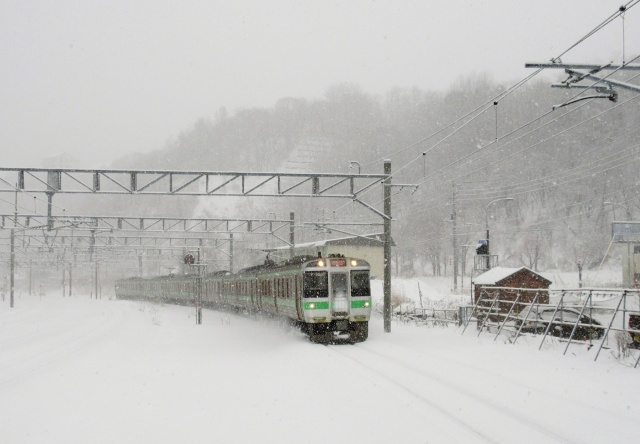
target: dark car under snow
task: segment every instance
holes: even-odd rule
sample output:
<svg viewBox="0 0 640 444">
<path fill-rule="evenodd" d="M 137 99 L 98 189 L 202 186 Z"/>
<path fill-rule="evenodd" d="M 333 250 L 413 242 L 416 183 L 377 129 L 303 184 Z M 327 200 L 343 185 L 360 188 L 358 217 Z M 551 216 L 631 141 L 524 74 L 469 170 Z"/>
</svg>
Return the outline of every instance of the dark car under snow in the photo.
<svg viewBox="0 0 640 444">
<path fill-rule="evenodd" d="M 570 338 L 573 332 L 572 339 L 578 340 L 599 339 L 604 336 L 604 329 L 601 323 L 592 317 L 585 315 L 574 309 L 570 308 L 557 308 L 554 306 L 535 306 L 533 307 L 528 307 L 518 314 L 515 325 L 517 329 L 521 328 L 521 332 L 540 334 L 544 333 L 548 329 L 548 333 L 553 336 L 565 338 Z"/>
</svg>

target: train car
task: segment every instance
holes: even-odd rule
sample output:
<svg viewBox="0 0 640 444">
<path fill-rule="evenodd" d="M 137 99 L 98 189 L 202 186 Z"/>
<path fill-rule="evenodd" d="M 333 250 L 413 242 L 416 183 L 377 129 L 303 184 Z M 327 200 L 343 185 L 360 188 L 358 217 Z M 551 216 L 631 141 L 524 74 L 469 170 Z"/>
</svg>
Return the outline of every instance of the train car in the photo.
<svg viewBox="0 0 640 444">
<path fill-rule="evenodd" d="M 188 276 L 170 275 L 151 278 L 129 278 L 116 281 L 115 286 L 115 290 L 116 298 L 120 299 L 141 300 L 147 300 L 156 301 L 174 304 L 187 305 L 193 304 L 196 291 L 197 282 L 193 276 Z"/>
<path fill-rule="evenodd" d="M 324 343 L 346 340 L 350 342 L 361 342 L 368 338 L 368 325 L 372 307 L 370 285 L 370 265 L 364 260 L 331 254 L 328 258 L 299 256 L 278 264 L 268 260 L 262 265 L 244 269 L 234 274 L 222 272 L 207 275 L 201 278 L 193 276 L 146 279 L 136 278 L 118 281 L 116 285 L 116 297 L 131 299 L 153 299 L 173 303 L 193 303 L 199 294 L 204 306 L 263 313 L 286 317 L 298 323 L 313 342 Z"/>
</svg>

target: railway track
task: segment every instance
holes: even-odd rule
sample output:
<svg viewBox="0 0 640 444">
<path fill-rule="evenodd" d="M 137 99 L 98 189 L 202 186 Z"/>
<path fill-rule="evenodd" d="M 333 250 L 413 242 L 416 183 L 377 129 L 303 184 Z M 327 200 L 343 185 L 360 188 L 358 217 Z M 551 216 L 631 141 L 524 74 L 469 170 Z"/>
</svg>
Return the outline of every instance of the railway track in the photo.
<svg viewBox="0 0 640 444">
<path fill-rule="evenodd" d="M 514 442 L 514 432 L 519 435 L 518 442 L 581 442 L 577 437 L 567 436 L 556 425 L 534 420 L 540 415 L 527 416 L 527 410 L 533 407 L 529 404 L 518 406 L 517 400 L 506 401 L 500 397 L 487 397 L 485 389 L 473 388 L 478 384 L 498 384 L 497 389 L 507 393 L 516 383 L 493 377 L 493 381 L 474 368 L 463 369 L 462 373 L 447 374 L 447 369 L 453 368 L 451 363 L 426 368 L 415 364 L 404 350 L 380 349 L 377 344 L 369 343 L 345 348 L 328 347 L 327 352 L 337 355 L 388 391 L 393 392 L 400 404 L 410 402 L 413 409 L 423 417 L 425 422 L 425 439 L 437 441 L 441 439 L 463 442 Z M 528 397 L 540 399 L 533 408 L 548 408 L 548 393 Z M 466 382 L 460 380 L 455 376 L 464 373 L 476 379 Z"/>
</svg>

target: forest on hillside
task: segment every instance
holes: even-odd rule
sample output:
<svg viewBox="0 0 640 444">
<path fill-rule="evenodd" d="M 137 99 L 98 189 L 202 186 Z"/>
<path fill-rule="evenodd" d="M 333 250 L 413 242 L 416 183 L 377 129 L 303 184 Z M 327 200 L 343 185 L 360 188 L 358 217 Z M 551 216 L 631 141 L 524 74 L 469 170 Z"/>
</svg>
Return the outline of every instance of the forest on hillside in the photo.
<svg viewBox="0 0 640 444">
<path fill-rule="evenodd" d="M 416 184 L 418 188 L 393 189 L 392 204 L 395 266 L 402 275 L 450 273 L 454 247 L 469 269 L 474 244 L 485 237 L 485 226 L 490 224 L 492 253 L 500 255 L 500 265 L 530 267 L 535 270 L 574 269 L 577 262 L 594 268 L 617 250 L 609 249 L 612 220 L 633 220 L 640 211 L 640 189 L 637 175 L 640 143 L 640 102 L 636 93 L 621 91 L 616 101 L 601 98 L 585 100 L 554 108 L 577 97 L 577 91 L 551 88 L 549 80 L 533 80 L 513 90 L 481 73 L 463 77 L 445 93 L 412 89 L 395 89 L 382 96 L 370 95 L 353 84 L 335 85 L 320 99 L 282 98 L 271 108 L 243 109 L 231 112 L 223 108 L 213 111 L 151 154 L 132 154 L 114 163 L 115 168 L 170 169 L 212 171 L 382 173 L 383 159 L 392 159 L 393 183 Z M 130 214 L 142 205 L 156 215 L 191 217 L 288 217 L 289 211 L 296 212 L 298 242 L 345 235 L 337 230 L 307 230 L 301 223 L 319 221 L 372 220 L 372 215 L 350 203 L 319 199 L 273 198 L 208 201 L 175 197 L 168 203 L 152 197 L 142 200 L 105 198 L 100 205 L 109 205 L 113 214 Z M 368 196 L 370 205 L 381 207 L 381 191 Z M 81 204 L 91 212 L 88 201 Z"/>
</svg>

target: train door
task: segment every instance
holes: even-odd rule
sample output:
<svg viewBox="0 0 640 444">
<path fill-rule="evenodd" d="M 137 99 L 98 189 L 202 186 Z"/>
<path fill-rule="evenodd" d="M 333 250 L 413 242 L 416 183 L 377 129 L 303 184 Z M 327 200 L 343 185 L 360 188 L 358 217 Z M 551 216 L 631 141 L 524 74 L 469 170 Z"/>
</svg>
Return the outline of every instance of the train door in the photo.
<svg viewBox="0 0 640 444">
<path fill-rule="evenodd" d="M 348 282 L 348 274 L 343 272 L 337 273 L 331 273 L 331 297 L 332 317 L 348 317 L 349 313 Z"/>
<path fill-rule="evenodd" d="M 302 290 L 302 277 L 299 275 L 294 276 L 292 283 L 293 287 L 294 304 L 295 303 L 297 314 L 299 320 L 304 320 L 303 308 L 301 300 Z"/>
</svg>

